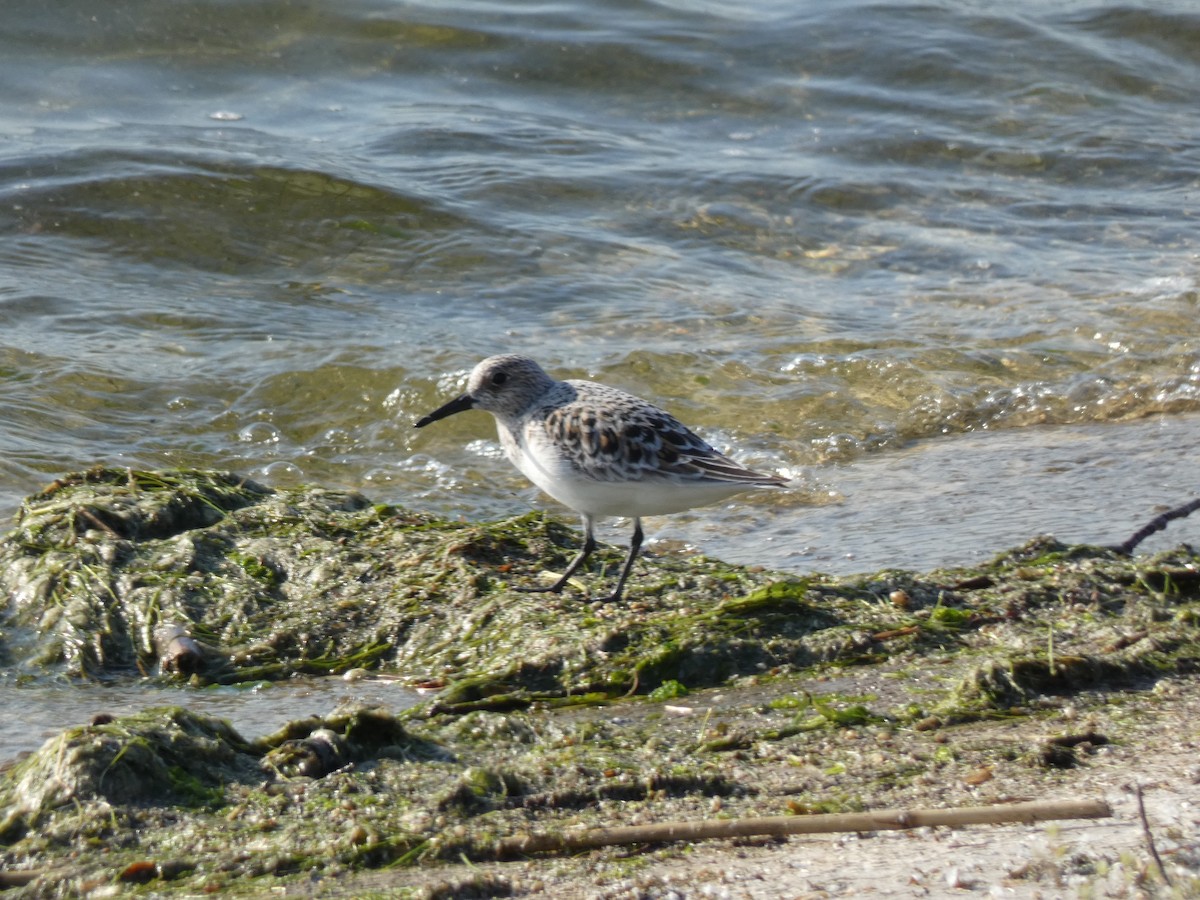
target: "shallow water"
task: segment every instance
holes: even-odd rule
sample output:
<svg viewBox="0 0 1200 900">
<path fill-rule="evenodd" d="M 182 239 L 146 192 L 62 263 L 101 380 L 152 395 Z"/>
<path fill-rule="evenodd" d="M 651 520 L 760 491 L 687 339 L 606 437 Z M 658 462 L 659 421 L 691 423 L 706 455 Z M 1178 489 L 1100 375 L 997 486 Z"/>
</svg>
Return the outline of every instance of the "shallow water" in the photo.
<svg viewBox="0 0 1200 900">
<path fill-rule="evenodd" d="M 962 434 L 827 468 L 820 475 L 829 502 L 798 515 L 769 508 L 730 509 L 722 520 L 666 522 L 652 537 L 706 548 L 725 534 L 727 557 L 748 561 L 770 556 L 786 570 L 852 574 L 894 567 L 922 571 L 941 566 L 967 566 L 988 561 L 1000 551 L 1023 543 L 1035 535 L 1049 534 L 1068 544 L 1120 545 L 1156 516 L 1194 497 L 1194 476 L 1180 465 L 1200 447 L 1200 415 L 1148 418 L 1120 424 L 1053 426 L 1033 430 Z M 1148 554 L 1197 540 L 1196 522 L 1183 518 L 1147 538 L 1135 550 Z M 843 550 L 845 536 L 853 536 L 852 550 Z"/>
<path fill-rule="evenodd" d="M 1118 541 L 1161 509 L 1195 496 L 1200 378 L 1197 195 L 1200 179 L 1200 13 L 1193 4 L 810 2 L 440 3 L 294 1 L 94 4 L 16 0 L 0 33 L 0 465 L 0 513 L 60 473 L 96 464 L 224 466 L 273 484 L 310 480 L 462 518 L 500 517 L 541 503 L 499 456 L 486 415 L 464 415 L 417 433 L 410 423 L 454 393 L 474 361 L 496 351 L 529 351 L 557 375 L 604 379 L 661 403 L 747 464 L 796 477 L 797 489 L 652 523 L 653 533 L 729 559 L 805 571 L 972 562 L 1036 532 Z M 1062 464 L 1076 440 L 1111 463 Z M 1197 540 L 1194 521 L 1172 525 L 1171 539 Z"/>
</svg>

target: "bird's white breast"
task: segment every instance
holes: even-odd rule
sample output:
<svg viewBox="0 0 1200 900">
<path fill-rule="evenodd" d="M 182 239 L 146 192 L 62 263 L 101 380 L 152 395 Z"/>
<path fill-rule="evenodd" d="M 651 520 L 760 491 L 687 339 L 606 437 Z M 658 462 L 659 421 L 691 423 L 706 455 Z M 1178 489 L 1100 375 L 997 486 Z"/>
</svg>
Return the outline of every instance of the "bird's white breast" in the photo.
<svg viewBox="0 0 1200 900">
<path fill-rule="evenodd" d="M 717 502 L 754 487 L 746 484 L 645 478 L 642 471 L 631 472 L 632 479 L 627 481 L 594 478 L 577 468 L 566 454 L 560 452 L 539 421 L 526 422 L 511 430 L 502 423 L 498 423 L 500 442 L 510 462 L 541 490 L 570 509 L 593 516 L 637 517 L 669 514 Z"/>
</svg>

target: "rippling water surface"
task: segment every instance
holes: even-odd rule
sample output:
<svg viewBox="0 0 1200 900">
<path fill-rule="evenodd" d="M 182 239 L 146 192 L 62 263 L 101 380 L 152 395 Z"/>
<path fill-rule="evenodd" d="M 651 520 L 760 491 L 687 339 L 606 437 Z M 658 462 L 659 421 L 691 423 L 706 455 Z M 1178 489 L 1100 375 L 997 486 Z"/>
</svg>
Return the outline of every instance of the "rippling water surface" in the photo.
<svg viewBox="0 0 1200 900">
<path fill-rule="evenodd" d="M 797 490 L 654 522 L 652 532 L 730 559 L 809 571 L 969 562 L 1042 530 L 1067 539 L 1119 541 L 1154 513 L 1196 495 L 1200 422 L 1197 254 L 1200 249 L 1200 13 L 1193 2 L 1124 3 L 656 2 L 118 2 L 11 0 L 0 36 L 0 512 L 60 473 L 94 464 L 223 466 L 274 484 L 307 481 L 357 488 L 376 498 L 469 518 L 503 516 L 541 503 L 498 455 L 489 418 L 475 413 L 417 432 L 410 423 L 450 395 L 477 358 L 500 351 L 528 351 L 557 375 L 599 378 L 656 400 L 750 465 L 795 476 Z M 1196 540 L 1196 527 L 1183 522 L 1170 538 Z"/>
</svg>

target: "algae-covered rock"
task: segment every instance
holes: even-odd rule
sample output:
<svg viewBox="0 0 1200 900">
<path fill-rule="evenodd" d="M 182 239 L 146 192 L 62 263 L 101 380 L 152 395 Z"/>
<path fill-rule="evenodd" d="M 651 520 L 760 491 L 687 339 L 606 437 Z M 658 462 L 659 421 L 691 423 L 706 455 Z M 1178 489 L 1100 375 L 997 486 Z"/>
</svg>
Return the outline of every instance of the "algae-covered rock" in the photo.
<svg viewBox="0 0 1200 900">
<path fill-rule="evenodd" d="M 898 570 L 853 578 L 793 577 L 735 567 L 699 556 L 641 559 L 628 595 L 621 603 L 590 603 L 586 585 L 603 581 L 591 572 L 560 596 L 531 595 L 514 590 L 565 564 L 577 548 L 579 535 L 538 513 L 482 525 L 451 522 L 371 502 L 359 494 L 314 488 L 270 489 L 225 472 L 96 470 L 62 479 L 24 503 L 15 528 L 0 541 L 0 585 L 12 599 L 5 648 L 9 659 L 31 671 L 57 668 L 73 674 L 157 674 L 224 683 L 376 666 L 441 692 L 431 712 L 520 709 L 540 701 L 588 703 L 673 683 L 683 690 L 820 666 L 866 665 L 930 653 L 1004 649 L 993 668 L 964 681 L 958 698 L 964 706 L 1016 704 L 1033 692 L 1074 689 L 1120 670 L 1144 675 L 1177 668 L 1196 656 L 1197 556 L 1186 549 L 1140 561 L 1106 548 L 1070 547 L 1039 538 L 980 569 L 916 575 Z M 619 566 L 623 551 L 607 547 L 596 554 L 597 568 Z M 339 758 L 333 741 L 306 750 Z"/>
<path fill-rule="evenodd" d="M 198 870 L 202 877 L 231 872 L 253 875 L 285 870 L 305 856 L 334 865 L 360 858 L 370 843 L 381 857 L 392 859 L 427 840 L 398 823 L 402 812 L 438 808 L 434 790 L 421 771 L 426 765 L 436 780 L 453 756 L 431 739 L 415 736 L 389 712 L 353 705 L 324 717 L 290 723 L 275 734 L 250 743 L 223 720 L 175 708 L 163 708 L 68 729 L 19 762 L 0 771 L 0 866 L 22 860 L 21 868 L 38 873 L 50 895 L 60 895 L 98 869 L 104 881 L 119 873 L 122 880 L 171 879 Z M 348 834 L 343 821 L 329 811 L 343 793 L 370 807 L 377 804 L 390 825 L 375 836 Z M 336 765 L 296 766 L 302 748 L 319 757 L 327 751 L 337 757 Z M 264 854 L 244 852 L 247 837 L 260 842 L 264 832 L 273 835 Z M 389 782 L 374 772 L 381 760 L 397 761 Z M 305 786 L 319 780 L 313 808 L 304 809 Z M 403 783 L 408 793 L 394 792 Z"/>
<path fill-rule="evenodd" d="M 15 766 L 0 783 L 0 804 L 4 809 L 0 839 L 9 838 L 36 824 L 59 808 L 103 801 L 110 805 L 164 804 L 185 806 L 219 800 L 223 784 L 261 779 L 254 748 L 224 721 L 179 708 L 149 710 L 138 715 L 69 729 L 45 743 L 41 749 Z"/>
<path fill-rule="evenodd" d="M 519 706 L 541 697 L 653 687 L 665 677 L 701 685 L 782 662 L 806 666 L 814 657 L 800 642 L 828 617 L 804 603 L 802 586 L 783 597 L 754 599 L 771 578 L 703 559 L 646 561 L 640 570 L 635 602 L 599 609 L 574 592 L 548 600 L 512 591 L 509 582 L 528 583 L 571 553 L 578 538 L 565 527 L 534 514 L 490 525 L 464 525 L 373 504 L 358 494 L 309 488 L 273 490 L 227 473 L 195 471 L 158 472 L 100 469 L 62 479 L 24 503 L 16 526 L 0 543 L 0 584 L 13 600 L 11 653 L 29 668 L 55 666 L 74 674 L 163 673 L 227 682 L 381 665 L 430 684 L 457 680 L 494 685 L 479 696 L 510 695 Z M 620 551 L 601 551 L 599 565 L 616 563 Z"/>
<path fill-rule="evenodd" d="M 23 503 L 15 527 L 0 543 L 0 582 L 12 600 L 13 621 L 29 662 L 39 665 L 62 663 L 69 672 L 87 674 L 151 666 L 156 658 L 155 631 L 174 630 L 184 636 L 194 627 L 201 637 L 233 637 L 230 628 L 207 628 L 208 621 L 247 619 L 271 601 L 258 584 L 235 569 L 237 542 L 216 525 L 228 523 L 230 514 L 275 497 L 270 489 L 226 473 L 188 472 L 149 473 L 108 469 L 96 469 L 60 480 Z"/>
<path fill-rule="evenodd" d="M 413 735 L 395 716 L 386 710 L 352 705 L 328 715 L 290 722 L 277 731 L 255 742 L 255 747 L 263 753 L 263 766 L 285 776 L 298 775 L 320 777 L 352 763 L 376 758 L 425 759 L 451 760 L 452 756 L 440 744 Z"/>
</svg>

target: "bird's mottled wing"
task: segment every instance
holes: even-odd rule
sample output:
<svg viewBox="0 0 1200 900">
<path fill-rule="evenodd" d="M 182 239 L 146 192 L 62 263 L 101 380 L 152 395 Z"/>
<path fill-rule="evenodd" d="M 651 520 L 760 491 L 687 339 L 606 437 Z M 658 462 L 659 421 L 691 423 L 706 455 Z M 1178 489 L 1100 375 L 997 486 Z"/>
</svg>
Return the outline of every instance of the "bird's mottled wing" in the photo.
<svg viewBox="0 0 1200 900">
<path fill-rule="evenodd" d="M 783 479 L 750 471 L 717 451 L 668 413 L 629 394 L 607 387 L 588 385 L 602 389 L 580 393 L 575 401 L 545 412 L 544 425 L 547 436 L 576 469 L 599 481 L 627 482 L 631 481 L 716 482 L 766 485 L 786 483 Z"/>
<path fill-rule="evenodd" d="M 712 481 L 750 485 L 785 484 L 784 479 L 755 472 L 746 468 L 718 451 L 667 413 L 652 407 L 653 412 L 648 414 L 649 421 L 643 428 L 649 426 L 657 440 L 657 468 L 668 478 L 690 481 Z"/>
</svg>

